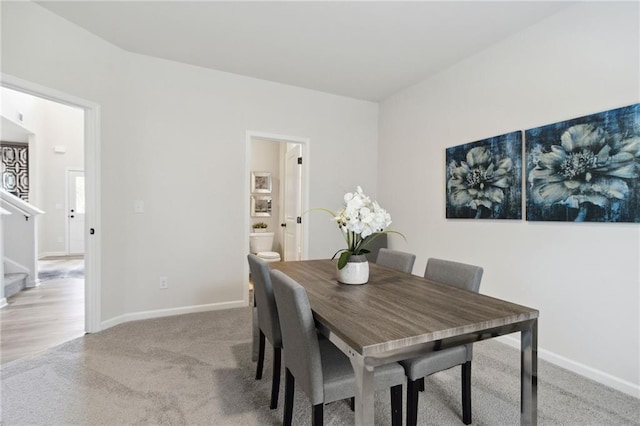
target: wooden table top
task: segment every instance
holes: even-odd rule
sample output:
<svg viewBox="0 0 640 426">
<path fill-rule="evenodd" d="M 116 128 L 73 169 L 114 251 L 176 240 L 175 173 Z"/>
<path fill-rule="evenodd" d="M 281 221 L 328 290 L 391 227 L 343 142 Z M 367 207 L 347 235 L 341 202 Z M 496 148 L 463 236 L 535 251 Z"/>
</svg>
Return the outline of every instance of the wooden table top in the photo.
<svg viewBox="0 0 640 426">
<path fill-rule="evenodd" d="M 315 319 L 337 335 L 351 347 L 363 356 L 386 356 L 395 352 L 404 353 L 409 349 L 454 339 L 458 336 L 466 336 L 467 341 L 479 340 L 503 334 L 509 326 L 525 323 L 538 317 L 537 310 L 498 299 L 400 272 L 371 263 L 369 282 L 363 285 L 347 285 L 336 282 L 336 261 L 326 260 L 310 260 L 306 261 L 269 263 L 270 268 L 280 270 L 305 287 Z M 500 330 L 494 334 L 490 330 Z M 481 336 L 488 332 L 489 336 Z"/>
</svg>

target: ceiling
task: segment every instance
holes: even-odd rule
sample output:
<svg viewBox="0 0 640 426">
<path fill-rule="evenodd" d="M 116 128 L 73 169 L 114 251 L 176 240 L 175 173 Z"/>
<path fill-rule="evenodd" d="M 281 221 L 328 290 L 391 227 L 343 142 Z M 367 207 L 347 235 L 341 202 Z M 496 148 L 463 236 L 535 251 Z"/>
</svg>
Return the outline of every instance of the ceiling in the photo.
<svg viewBox="0 0 640 426">
<path fill-rule="evenodd" d="M 400 90 L 417 83 L 568 6 L 569 2 L 513 1 L 484 2 L 480 1 L 347 2 L 195 1 L 40 1 L 40 5 L 127 51 L 171 60 L 260 79 L 371 101 L 380 101 Z"/>
</svg>

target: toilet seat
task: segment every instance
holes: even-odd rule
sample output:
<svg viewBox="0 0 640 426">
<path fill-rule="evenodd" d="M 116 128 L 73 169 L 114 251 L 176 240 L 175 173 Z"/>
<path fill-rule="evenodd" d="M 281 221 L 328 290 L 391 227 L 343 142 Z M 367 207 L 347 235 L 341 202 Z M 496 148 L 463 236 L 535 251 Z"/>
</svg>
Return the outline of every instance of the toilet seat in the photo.
<svg viewBox="0 0 640 426">
<path fill-rule="evenodd" d="M 265 251 L 263 252 L 259 252 L 256 254 L 258 257 L 267 261 L 279 261 L 281 260 L 280 255 L 278 252 L 269 251 Z"/>
</svg>

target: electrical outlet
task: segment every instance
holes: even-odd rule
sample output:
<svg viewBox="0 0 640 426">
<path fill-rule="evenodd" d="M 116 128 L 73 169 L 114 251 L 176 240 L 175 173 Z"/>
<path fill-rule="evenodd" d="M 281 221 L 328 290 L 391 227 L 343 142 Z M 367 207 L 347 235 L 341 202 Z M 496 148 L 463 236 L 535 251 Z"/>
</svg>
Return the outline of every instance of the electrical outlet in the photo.
<svg viewBox="0 0 640 426">
<path fill-rule="evenodd" d="M 168 277 L 160 277 L 159 279 L 160 285 L 160 289 L 167 289 L 168 287 Z"/>
</svg>

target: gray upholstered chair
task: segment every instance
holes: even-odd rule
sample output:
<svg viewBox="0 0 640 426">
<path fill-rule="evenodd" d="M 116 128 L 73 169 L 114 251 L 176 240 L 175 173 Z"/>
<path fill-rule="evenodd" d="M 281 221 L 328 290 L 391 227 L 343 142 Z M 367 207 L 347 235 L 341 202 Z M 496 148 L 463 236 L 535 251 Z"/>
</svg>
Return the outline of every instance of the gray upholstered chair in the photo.
<svg viewBox="0 0 640 426">
<path fill-rule="evenodd" d="M 420 357 L 399 362 L 405 369 L 407 377 L 407 426 L 415 426 L 417 422 L 418 387 L 424 388 L 424 377 L 440 371 L 460 365 L 462 366 L 462 389 L 463 423 L 467 425 L 471 423 L 471 374 L 472 344 L 468 344 L 430 353 Z M 455 286 L 469 291 L 478 292 L 483 273 L 483 268 L 456 262 L 429 258 L 425 272 L 425 278 L 435 281 Z"/>
<path fill-rule="evenodd" d="M 377 257 L 376 264 L 394 269 L 403 272 L 408 273 L 412 272 L 414 263 L 416 258 L 414 254 L 403 252 L 386 248 L 380 248 Z"/>
<path fill-rule="evenodd" d="M 265 338 L 270 342 L 273 347 L 273 369 L 272 386 L 270 408 L 273 409 L 277 408 L 281 373 L 281 357 L 282 341 L 278 314 L 271 283 L 270 270 L 267 263 L 253 254 L 248 254 L 248 260 L 254 286 L 254 298 L 258 316 L 259 342 L 259 349 L 256 373 L 256 380 L 261 380 L 264 362 Z"/>
<path fill-rule="evenodd" d="M 367 245 L 364 247 L 370 252 L 365 255 L 369 262 L 375 263 L 380 249 L 382 248 L 386 248 L 388 243 L 387 233 L 374 233 L 364 239 L 366 240 L 362 243 Z"/>
<path fill-rule="evenodd" d="M 348 357 L 327 339 L 319 339 L 305 289 L 295 281 L 280 271 L 274 270 L 271 275 L 282 333 L 286 377 L 285 389 L 284 425 L 289 426 L 292 422 L 294 389 L 296 382 L 313 404 L 312 415 L 312 424 L 317 426 L 323 424 L 323 407 L 326 403 L 354 397 L 356 384 L 353 368 Z M 398 363 L 392 363 L 387 365 L 376 367 L 374 371 L 376 390 L 391 388 L 392 425 L 402 426 L 402 385 L 404 381 L 404 370 Z"/>
</svg>

